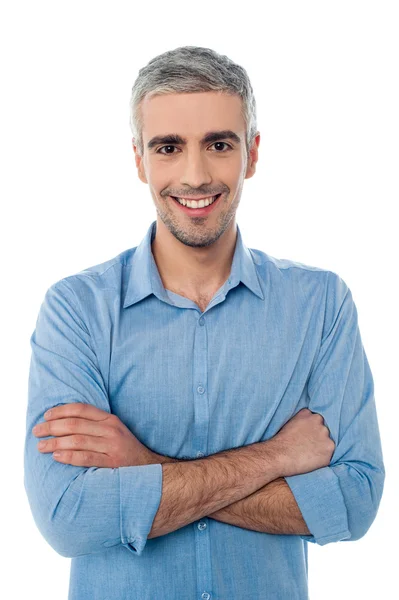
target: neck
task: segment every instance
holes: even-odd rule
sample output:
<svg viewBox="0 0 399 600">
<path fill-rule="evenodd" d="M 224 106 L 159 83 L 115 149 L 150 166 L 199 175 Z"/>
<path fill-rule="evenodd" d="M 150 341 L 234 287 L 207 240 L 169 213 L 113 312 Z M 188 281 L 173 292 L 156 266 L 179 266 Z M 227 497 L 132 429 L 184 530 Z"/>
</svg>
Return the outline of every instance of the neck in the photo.
<svg viewBox="0 0 399 600">
<path fill-rule="evenodd" d="M 232 223 L 220 237 L 212 245 L 205 247 L 193 247 L 185 245 L 176 238 L 159 219 L 157 219 L 156 234 L 151 246 L 153 255 L 162 281 L 165 288 L 171 290 L 177 289 L 196 294 L 209 290 L 218 289 L 230 275 L 237 237 L 236 219 L 232 219 Z"/>
</svg>

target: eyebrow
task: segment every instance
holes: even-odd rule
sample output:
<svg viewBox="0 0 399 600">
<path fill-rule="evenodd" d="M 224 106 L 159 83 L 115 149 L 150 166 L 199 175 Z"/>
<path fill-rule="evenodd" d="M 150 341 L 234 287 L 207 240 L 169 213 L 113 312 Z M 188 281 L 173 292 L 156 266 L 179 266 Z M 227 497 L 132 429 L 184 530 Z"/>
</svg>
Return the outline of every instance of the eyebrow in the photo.
<svg viewBox="0 0 399 600">
<path fill-rule="evenodd" d="M 230 130 L 223 130 L 221 131 L 213 131 L 206 133 L 200 141 L 205 144 L 222 140 L 229 139 L 234 142 L 238 144 L 242 141 L 237 134 Z M 162 136 L 156 136 L 151 139 L 147 144 L 147 148 L 150 149 L 159 144 L 175 144 L 186 145 L 187 141 L 186 139 L 177 134 L 169 134 Z"/>
</svg>

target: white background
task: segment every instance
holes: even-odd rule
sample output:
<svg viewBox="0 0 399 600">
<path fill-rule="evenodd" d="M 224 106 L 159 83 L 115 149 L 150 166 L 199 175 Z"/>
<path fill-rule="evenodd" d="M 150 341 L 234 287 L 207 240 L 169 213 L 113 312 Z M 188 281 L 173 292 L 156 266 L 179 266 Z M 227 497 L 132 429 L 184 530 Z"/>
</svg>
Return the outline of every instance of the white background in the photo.
<svg viewBox="0 0 399 600">
<path fill-rule="evenodd" d="M 157 214 L 149 190 L 137 177 L 129 126 L 129 102 L 131 88 L 140 68 L 158 54 L 183 45 L 206 46 L 228 56 L 247 70 L 255 92 L 261 138 L 256 176 L 246 181 L 237 217 L 246 245 L 280 258 L 286 258 L 338 272 L 350 288 L 357 307 L 363 343 L 374 376 L 376 399 L 387 477 L 379 512 L 367 535 L 355 542 L 340 542 L 320 547 L 309 543 L 309 587 L 311 600 L 393 598 L 397 585 L 398 508 L 399 504 L 397 427 L 398 409 L 398 217 L 398 108 L 398 3 L 385 1 L 242 2 L 187 2 L 56 1 L 2 2 L 0 17 L 1 83 L 1 260 L 2 278 L 1 309 L 3 341 L 2 482 L 1 506 L 3 551 L 7 554 L 0 583 L 1 596 L 67 600 L 70 560 L 59 555 L 47 544 L 33 522 L 23 485 L 23 449 L 31 336 L 46 289 L 59 279 L 106 260 L 139 243 Z"/>
</svg>

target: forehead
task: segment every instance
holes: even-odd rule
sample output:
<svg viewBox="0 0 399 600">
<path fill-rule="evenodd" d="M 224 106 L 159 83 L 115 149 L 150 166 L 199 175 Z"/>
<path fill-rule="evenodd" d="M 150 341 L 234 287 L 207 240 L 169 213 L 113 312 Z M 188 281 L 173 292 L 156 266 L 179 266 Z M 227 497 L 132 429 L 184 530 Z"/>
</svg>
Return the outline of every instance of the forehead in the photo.
<svg viewBox="0 0 399 600">
<path fill-rule="evenodd" d="M 242 100 L 238 95 L 228 95 L 222 92 L 212 92 L 168 94 L 144 99 L 141 104 L 141 110 L 143 125 L 143 138 L 148 139 L 154 135 L 173 132 L 185 134 L 196 131 L 199 137 L 206 131 L 229 129 L 236 131 L 245 131 L 245 122 L 241 114 Z"/>
</svg>

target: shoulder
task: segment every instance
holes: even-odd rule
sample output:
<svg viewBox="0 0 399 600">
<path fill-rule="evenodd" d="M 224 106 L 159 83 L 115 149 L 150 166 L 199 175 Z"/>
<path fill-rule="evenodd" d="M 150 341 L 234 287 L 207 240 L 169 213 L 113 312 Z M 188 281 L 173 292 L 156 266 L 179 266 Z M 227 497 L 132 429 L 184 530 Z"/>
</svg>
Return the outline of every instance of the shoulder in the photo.
<svg viewBox="0 0 399 600">
<path fill-rule="evenodd" d="M 346 296 L 351 294 L 349 287 L 339 274 L 333 270 L 314 265 L 301 262 L 288 258 L 278 258 L 258 249 L 250 248 L 251 254 L 263 287 L 273 289 L 280 294 L 292 294 L 296 297 L 300 296 L 315 299 L 317 298 L 318 302 L 335 306 L 341 304 Z"/>
<path fill-rule="evenodd" d="M 334 279 L 341 279 L 337 273 L 326 268 L 301 262 L 288 258 L 278 258 L 258 249 L 250 248 L 251 255 L 260 275 L 264 277 L 269 276 L 286 281 L 297 281 L 309 279 L 317 280 L 326 285 L 329 278 Z"/>
<path fill-rule="evenodd" d="M 250 249 L 253 259 L 256 265 L 271 269 L 283 273 L 285 270 L 291 274 L 291 270 L 295 269 L 302 273 L 310 272 L 315 273 L 325 273 L 329 270 L 320 267 L 296 261 L 286 258 L 278 258 L 257 249 L 251 248 Z"/>
<path fill-rule="evenodd" d="M 103 298 L 114 298 L 123 293 L 123 289 L 126 284 L 130 270 L 132 258 L 135 252 L 136 247 L 125 250 L 112 258 L 97 264 L 85 268 L 73 274 L 63 277 L 52 284 L 49 289 L 71 297 L 77 304 L 90 306 L 93 302 L 95 303 L 99 301 Z"/>
</svg>

